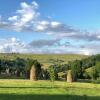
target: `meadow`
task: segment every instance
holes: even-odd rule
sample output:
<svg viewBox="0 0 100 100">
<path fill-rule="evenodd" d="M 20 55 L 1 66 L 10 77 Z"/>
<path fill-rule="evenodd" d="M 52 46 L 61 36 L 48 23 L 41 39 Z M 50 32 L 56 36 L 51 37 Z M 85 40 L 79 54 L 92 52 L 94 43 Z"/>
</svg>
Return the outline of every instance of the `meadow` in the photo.
<svg viewBox="0 0 100 100">
<path fill-rule="evenodd" d="M 12 53 L 6 53 L 8 54 L 4 53 L 5 54 L 1 53 L 0 56 L 1 59 L 9 59 L 7 60 L 11 59 L 12 60 L 17 58 L 19 58 L 17 57 L 26 59 L 29 58 L 35 60 L 36 59 L 42 64 L 46 67 L 52 64 L 52 60 L 51 62 L 52 58 L 54 60 L 62 60 L 63 62 L 61 63 L 65 64 L 69 62 L 67 61 L 72 61 L 77 59 L 78 60 L 88 57 L 89 56 L 84 55 L 72 54 L 12 54 L 14 53 L 10 54 Z"/>
<path fill-rule="evenodd" d="M 45 81 L 41 80 L 35 81 L 25 80 L 19 79 L 21 80 L 14 79 L 16 80 L 12 79 L 8 79 L 10 80 L 5 79 L 1 79 L 0 82 L 0 100 L 100 100 L 100 84 L 87 83 L 77 82 L 69 83 L 62 81 L 56 81 L 53 83 L 50 81 Z"/>
<path fill-rule="evenodd" d="M 44 79 L 42 78 L 36 81 L 28 80 L 30 79 L 22 76 L 17 76 L 17 74 L 12 74 L 12 72 L 18 69 L 15 68 L 19 68 L 21 67 L 18 67 L 24 63 L 28 64 L 23 60 L 21 61 L 21 59 L 18 60 L 17 58 L 21 58 L 27 60 L 25 61 L 29 60 L 26 58 L 30 58 L 34 60 L 36 59 L 42 64 L 44 68 L 49 68 L 49 64 L 50 65 L 56 62 L 59 66 L 59 61 L 61 61 L 61 64 L 68 64 L 68 61 L 80 60 L 86 58 L 88 58 L 88 56 L 81 55 L 61 54 L 50 55 L 48 54 L 40 55 L 42 54 L 0 54 L 1 63 L 2 67 L 1 65 L 0 86 L 0 100 L 100 100 L 100 84 L 97 84 L 90 81 L 93 79 L 84 79 L 76 78 L 79 80 L 76 82 L 69 83 L 65 80 L 58 80 L 50 81 L 51 77 L 49 76 L 49 79 Z M 6 70 L 9 66 L 10 69 L 11 67 L 13 71 L 10 72 L 9 70 L 9 73 L 11 74 L 7 74 Z M 89 61 L 91 65 L 92 60 L 90 59 L 86 59 L 87 62 L 84 63 L 88 64 Z M 41 73 L 44 75 L 48 75 L 47 73 Z M 16 60 L 12 63 L 10 62 L 14 60 Z M 25 70 L 26 67 L 22 69 Z M 59 72 L 63 72 L 63 70 L 62 70 Z M 20 65 L 18 62 L 20 62 Z M 64 70 L 65 72 L 66 70 L 66 69 Z M 42 70 L 44 71 L 43 68 Z M 12 68 L 11 66 L 12 64 Z M 17 61 L 17 64 L 16 62 Z M 55 62 L 52 62 L 53 61 Z M 4 68 L 6 69 L 3 69 Z M 16 69 L 13 69 L 14 68 Z"/>
</svg>

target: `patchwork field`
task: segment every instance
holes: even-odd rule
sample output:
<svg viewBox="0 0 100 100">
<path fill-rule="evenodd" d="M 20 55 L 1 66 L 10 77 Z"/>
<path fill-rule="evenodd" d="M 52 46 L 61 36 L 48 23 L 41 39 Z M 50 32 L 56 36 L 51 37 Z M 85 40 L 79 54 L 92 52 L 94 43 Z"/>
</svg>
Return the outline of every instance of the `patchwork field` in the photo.
<svg viewBox="0 0 100 100">
<path fill-rule="evenodd" d="M 100 100 L 100 84 L 84 83 L 79 82 L 75 83 L 70 83 L 57 81 L 53 83 L 49 81 L 36 81 L 36 82 L 28 80 L 10 80 L 2 79 L 4 80 L 0 80 L 0 100 Z"/>
</svg>

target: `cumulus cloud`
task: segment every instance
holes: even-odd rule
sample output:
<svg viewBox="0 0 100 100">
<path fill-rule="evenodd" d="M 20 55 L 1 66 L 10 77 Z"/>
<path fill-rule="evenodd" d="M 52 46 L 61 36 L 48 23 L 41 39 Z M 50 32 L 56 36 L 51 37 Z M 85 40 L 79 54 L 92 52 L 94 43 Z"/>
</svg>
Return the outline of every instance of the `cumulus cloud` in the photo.
<svg viewBox="0 0 100 100">
<path fill-rule="evenodd" d="M 73 28 L 73 27 L 66 24 L 64 24 L 60 22 L 52 20 L 51 21 L 49 20 L 44 20 L 42 17 L 42 20 L 40 14 L 37 10 L 39 9 L 39 5 L 34 1 L 30 4 L 26 3 L 27 2 L 22 2 L 20 5 L 20 10 L 19 8 L 16 12 L 16 15 L 8 17 L 8 21 L 5 21 L 7 22 L 1 20 L 0 23 L 0 28 L 2 28 L 18 31 L 27 31 L 31 32 L 44 33 L 44 35 L 47 34 L 53 36 L 55 36 L 55 38 L 60 38 L 61 36 L 61 38 L 65 37 L 68 38 L 77 39 L 91 41 L 100 41 L 100 32 L 97 33 L 95 32 L 92 33 L 92 32 L 81 31 L 78 29 Z"/>
<path fill-rule="evenodd" d="M 32 2 L 30 5 L 25 2 L 22 2 L 20 5 L 20 9 L 16 11 L 16 14 L 18 14 L 11 17 L 10 17 L 7 19 L 11 22 L 12 28 L 14 25 L 14 29 L 17 31 L 23 31 L 24 28 L 24 31 L 26 27 L 26 29 L 31 27 L 32 22 L 36 20 L 36 19 L 39 15 L 41 13 L 39 13 L 35 10 L 38 9 L 38 4 L 36 2 Z"/>
<path fill-rule="evenodd" d="M 26 31 L 24 32 L 30 32 L 40 34 L 42 33 L 42 35 L 49 35 L 53 38 L 48 40 L 44 39 L 38 40 L 33 40 L 31 43 L 27 44 L 13 37 L 14 38 L 8 39 L 0 39 L 0 52 L 10 52 L 29 53 L 75 53 L 88 55 L 89 54 L 100 53 L 100 45 L 99 47 L 100 41 L 100 32 L 90 32 L 78 29 L 75 28 L 69 25 L 65 24 L 61 22 L 50 19 L 51 20 L 41 18 L 41 14 L 38 12 L 39 6 L 34 0 L 33 2 L 29 4 L 25 2 L 20 3 L 20 7 L 17 11 L 16 9 L 15 15 L 11 16 L 10 15 L 6 21 L 2 20 L 2 16 L 0 16 L 0 28 L 3 29 L 7 29 L 20 32 Z M 81 43 L 76 45 L 73 43 L 77 42 L 78 39 L 78 42 L 84 41 L 83 46 Z M 68 39 L 73 40 L 75 41 L 71 43 L 68 41 L 67 41 Z M 63 42 L 63 38 L 66 38 L 66 42 L 65 39 Z M 88 42 L 86 45 L 86 41 Z M 80 46 L 77 46 L 78 45 Z"/>
<path fill-rule="evenodd" d="M 0 52 L 3 53 L 10 53 L 14 52 L 18 53 L 22 53 L 26 52 L 27 53 L 28 52 L 27 45 L 23 42 L 18 39 L 17 39 L 14 37 L 7 39 L 0 39 Z"/>
</svg>

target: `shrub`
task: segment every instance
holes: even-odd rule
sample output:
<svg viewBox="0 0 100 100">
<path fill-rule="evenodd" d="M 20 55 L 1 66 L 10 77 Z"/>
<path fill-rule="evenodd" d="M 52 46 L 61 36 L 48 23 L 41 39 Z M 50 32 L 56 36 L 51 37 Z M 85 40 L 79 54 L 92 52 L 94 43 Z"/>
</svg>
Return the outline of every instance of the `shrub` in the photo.
<svg viewBox="0 0 100 100">
<path fill-rule="evenodd" d="M 96 66 L 97 76 L 100 77 L 100 62 L 96 62 Z"/>
<path fill-rule="evenodd" d="M 86 69 L 84 74 L 85 78 L 91 78 L 93 80 L 97 79 L 96 78 L 96 73 L 97 75 L 95 67 L 96 66 L 92 67 Z"/>
<path fill-rule="evenodd" d="M 49 71 L 50 79 L 53 83 L 55 80 L 55 71 L 53 66 L 50 66 L 48 70 Z"/>
</svg>

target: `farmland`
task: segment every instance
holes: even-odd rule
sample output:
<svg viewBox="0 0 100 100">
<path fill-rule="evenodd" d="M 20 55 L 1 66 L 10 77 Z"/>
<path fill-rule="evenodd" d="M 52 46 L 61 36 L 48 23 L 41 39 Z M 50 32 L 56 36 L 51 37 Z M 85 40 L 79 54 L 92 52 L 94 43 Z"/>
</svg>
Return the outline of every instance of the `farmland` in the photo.
<svg viewBox="0 0 100 100">
<path fill-rule="evenodd" d="M 3 79 L 1 80 L 0 81 L 0 100 L 100 100 L 100 84 L 86 83 L 76 82 L 72 83 L 68 83 L 65 81 L 66 82 L 56 81 L 53 83 L 49 81 L 44 81 L 40 80 L 38 81 L 22 80 L 7 80 Z"/>
</svg>

